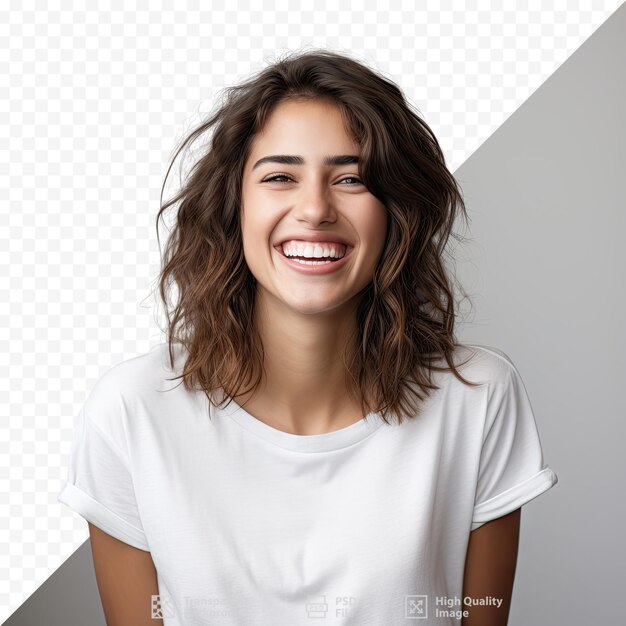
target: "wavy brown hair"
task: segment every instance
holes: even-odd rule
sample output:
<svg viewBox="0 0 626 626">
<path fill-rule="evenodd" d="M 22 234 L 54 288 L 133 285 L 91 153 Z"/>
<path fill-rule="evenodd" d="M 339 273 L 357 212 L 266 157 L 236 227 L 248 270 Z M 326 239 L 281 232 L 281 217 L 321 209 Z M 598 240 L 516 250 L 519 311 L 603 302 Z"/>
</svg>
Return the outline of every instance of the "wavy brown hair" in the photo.
<svg viewBox="0 0 626 626">
<path fill-rule="evenodd" d="M 170 364 L 174 367 L 174 343 L 182 344 L 187 352 L 181 377 L 187 390 L 201 388 L 216 407 L 258 387 L 264 375 L 262 342 L 254 323 L 256 283 L 244 259 L 240 222 L 242 172 L 254 137 L 260 131 L 277 104 L 288 99 L 321 99 L 335 103 L 360 149 L 359 174 L 369 191 L 384 204 L 388 212 L 388 230 L 384 249 L 370 284 L 363 290 L 357 310 L 356 334 L 348 339 L 343 357 L 348 389 L 361 404 L 364 414 L 375 411 L 388 423 L 391 414 L 399 421 L 420 414 L 420 402 L 437 386 L 432 380 L 432 371 L 450 371 L 465 384 L 474 385 L 460 374 L 453 359 L 457 344 L 454 337 L 455 309 L 452 282 L 443 260 L 449 238 L 457 215 L 468 220 L 460 189 L 448 168 L 436 137 L 393 82 L 346 55 L 327 50 L 290 53 L 242 83 L 227 89 L 219 107 L 184 139 L 173 156 L 165 180 L 181 151 L 212 129 L 210 140 L 187 174 L 178 193 L 160 207 L 157 217 L 157 239 L 159 219 L 167 208 L 177 205 L 176 220 L 167 242 L 158 283 L 166 314 Z M 168 292 L 173 284 L 178 289 L 177 301 L 171 305 Z"/>
</svg>

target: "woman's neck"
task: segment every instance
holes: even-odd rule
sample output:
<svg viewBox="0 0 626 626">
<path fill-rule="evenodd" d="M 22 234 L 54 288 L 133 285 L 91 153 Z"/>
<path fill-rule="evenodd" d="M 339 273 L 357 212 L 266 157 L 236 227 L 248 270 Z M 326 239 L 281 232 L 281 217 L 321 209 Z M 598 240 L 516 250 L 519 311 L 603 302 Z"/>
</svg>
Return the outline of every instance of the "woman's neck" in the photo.
<svg viewBox="0 0 626 626">
<path fill-rule="evenodd" d="M 237 398 L 238 403 L 254 416 L 283 430 L 300 434 L 315 434 L 335 430 L 351 424 L 363 417 L 359 402 L 349 393 L 342 355 L 348 341 L 353 339 L 356 326 L 355 308 L 352 303 L 323 315 L 303 315 L 270 298 L 257 297 L 255 311 L 255 322 L 263 343 L 265 379 L 254 394 L 246 394 Z"/>
</svg>

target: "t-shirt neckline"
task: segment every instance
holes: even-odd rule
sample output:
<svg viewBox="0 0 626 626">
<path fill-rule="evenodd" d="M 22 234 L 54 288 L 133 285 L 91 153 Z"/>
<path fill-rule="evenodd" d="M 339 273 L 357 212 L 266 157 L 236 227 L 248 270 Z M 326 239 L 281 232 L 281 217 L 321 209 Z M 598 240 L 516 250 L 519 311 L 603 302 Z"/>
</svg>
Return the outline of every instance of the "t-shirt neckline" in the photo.
<svg viewBox="0 0 626 626">
<path fill-rule="evenodd" d="M 273 427 L 258 419 L 248 412 L 230 397 L 229 404 L 223 411 L 240 426 L 267 441 L 283 448 L 299 452 L 321 452 L 337 450 L 359 442 L 374 433 L 384 422 L 378 413 L 372 412 L 360 420 L 346 427 L 330 432 L 312 435 L 300 435 L 286 432 Z"/>
</svg>

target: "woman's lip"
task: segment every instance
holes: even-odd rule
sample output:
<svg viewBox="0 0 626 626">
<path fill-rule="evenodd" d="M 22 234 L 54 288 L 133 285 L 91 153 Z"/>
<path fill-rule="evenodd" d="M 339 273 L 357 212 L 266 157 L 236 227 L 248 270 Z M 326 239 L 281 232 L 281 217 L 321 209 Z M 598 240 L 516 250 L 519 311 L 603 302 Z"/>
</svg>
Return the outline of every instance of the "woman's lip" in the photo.
<svg viewBox="0 0 626 626">
<path fill-rule="evenodd" d="M 282 251 L 282 246 L 280 243 L 275 249 L 283 261 L 290 267 L 304 274 L 327 274 L 338 270 L 344 266 L 353 249 L 352 247 L 348 247 L 344 256 L 336 261 L 332 261 L 328 263 L 312 264 L 308 264 L 300 263 L 284 255 Z M 311 261 L 319 261 L 324 260 L 321 258 L 312 258 Z"/>
<path fill-rule="evenodd" d="M 295 241 L 307 244 L 316 245 L 321 245 L 325 243 L 330 244 L 338 244 L 349 248 L 354 247 L 344 240 L 340 238 L 333 238 L 333 235 L 326 238 L 303 239 L 296 236 L 297 237 L 289 237 L 285 239 L 280 241 L 276 246 L 281 246 L 285 243 L 291 241 Z"/>
</svg>

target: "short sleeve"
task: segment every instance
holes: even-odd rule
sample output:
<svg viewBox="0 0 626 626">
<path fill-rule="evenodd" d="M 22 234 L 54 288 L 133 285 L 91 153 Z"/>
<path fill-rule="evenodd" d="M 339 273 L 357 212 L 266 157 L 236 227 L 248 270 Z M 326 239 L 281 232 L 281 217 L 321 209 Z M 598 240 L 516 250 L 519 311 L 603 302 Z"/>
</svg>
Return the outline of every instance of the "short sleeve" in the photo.
<svg viewBox="0 0 626 626">
<path fill-rule="evenodd" d="M 487 522 L 510 513 L 546 491 L 557 483 L 558 477 L 544 461 L 541 444 L 532 407 L 520 374 L 507 356 L 499 352 L 497 373 L 491 382 L 477 481 L 471 531 Z"/>
<path fill-rule="evenodd" d="M 141 522 L 136 501 L 131 471 L 124 451 L 111 435 L 107 433 L 89 416 L 87 406 L 83 406 L 76 418 L 67 480 L 57 497 L 58 501 L 68 506 L 89 522 L 116 538 L 139 549 L 149 551 L 149 547 Z"/>
</svg>

